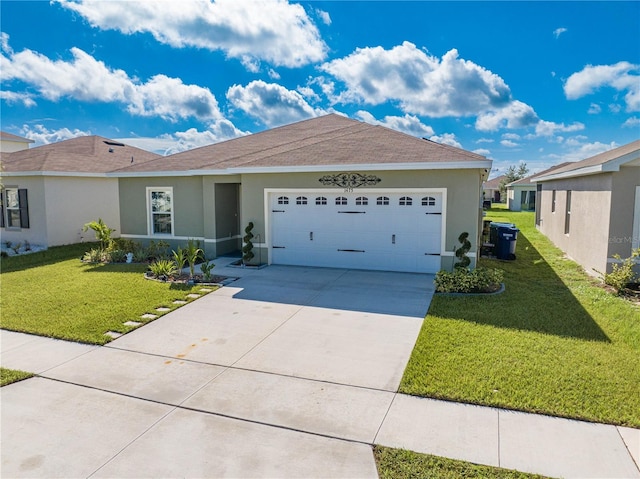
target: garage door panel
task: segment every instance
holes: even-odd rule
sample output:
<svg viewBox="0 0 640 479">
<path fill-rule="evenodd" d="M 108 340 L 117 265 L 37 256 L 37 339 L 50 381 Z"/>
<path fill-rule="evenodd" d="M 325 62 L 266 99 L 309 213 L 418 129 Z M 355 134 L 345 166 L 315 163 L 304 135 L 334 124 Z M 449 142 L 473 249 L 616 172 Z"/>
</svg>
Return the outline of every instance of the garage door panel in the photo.
<svg viewBox="0 0 640 479">
<path fill-rule="evenodd" d="M 440 213 L 442 197 L 441 193 L 426 194 L 413 192 L 409 193 L 322 193 L 288 194 L 289 205 L 278 204 L 276 194 L 271 199 L 272 246 L 284 246 L 272 249 L 272 263 L 366 269 L 421 272 L 435 272 L 440 269 L 440 248 L 442 215 L 425 213 Z M 422 198 L 429 196 L 431 204 L 422 206 Z M 346 199 L 347 204 L 336 204 L 337 197 Z M 326 204 L 316 204 L 316 198 L 326 198 Z M 388 199 L 388 204 L 378 204 L 378 198 Z M 308 199 L 306 204 L 298 204 L 304 196 Z M 356 204 L 356 198 L 361 198 L 360 204 Z"/>
</svg>

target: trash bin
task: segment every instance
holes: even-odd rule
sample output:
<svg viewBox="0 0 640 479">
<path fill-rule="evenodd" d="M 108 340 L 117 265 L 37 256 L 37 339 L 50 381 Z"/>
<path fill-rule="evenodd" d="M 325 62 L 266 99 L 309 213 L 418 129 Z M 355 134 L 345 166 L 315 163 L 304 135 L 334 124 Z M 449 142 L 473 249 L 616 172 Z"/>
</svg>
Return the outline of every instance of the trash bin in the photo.
<svg viewBox="0 0 640 479">
<path fill-rule="evenodd" d="M 497 235 L 498 239 L 496 251 L 496 255 L 498 259 L 509 260 L 516 260 L 516 255 L 515 253 L 516 249 L 517 235 L 520 230 L 513 225 L 508 226 L 497 226 Z"/>
</svg>

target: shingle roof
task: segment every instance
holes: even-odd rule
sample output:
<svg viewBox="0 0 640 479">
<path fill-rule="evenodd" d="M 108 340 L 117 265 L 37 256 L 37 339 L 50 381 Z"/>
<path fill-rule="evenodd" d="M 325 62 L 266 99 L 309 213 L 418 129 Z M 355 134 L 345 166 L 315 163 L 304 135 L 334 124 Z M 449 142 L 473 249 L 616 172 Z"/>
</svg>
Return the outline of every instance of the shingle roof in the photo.
<svg viewBox="0 0 640 479">
<path fill-rule="evenodd" d="M 624 156 L 636 152 L 640 152 L 640 139 L 630 143 L 594 156 L 581 161 L 570 163 L 552 172 L 537 176 L 538 181 L 542 181 L 559 177 L 566 177 L 579 176 L 583 174 L 596 173 L 603 171 L 601 167 L 603 167 L 610 163 L 614 162 Z"/>
<path fill-rule="evenodd" d="M 2 153 L 3 172 L 55 172 L 78 173 L 105 173 L 133 164 L 146 163 L 161 156 L 99 136 L 85 136 L 10 153 Z"/>
<path fill-rule="evenodd" d="M 12 141 L 16 142 L 27 143 L 34 143 L 34 140 L 33 140 L 16 135 L 7 132 L 1 131 L 0 132 L 0 140 Z"/>
<path fill-rule="evenodd" d="M 309 166 L 368 165 L 410 163 L 487 161 L 483 156 L 457 148 L 418 138 L 383 127 L 368 124 L 334 114 L 330 114 L 199 148 L 172 155 L 144 164 L 137 164 L 121 169 L 118 173 L 197 170 L 208 171 L 237 169 L 292 168 Z"/>
<path fill-rule="evenodd" d="M 535 179 L 550 173 L 553 171 L 568 165 L 573 164 L 570 162 L 565 162 L 555 165 L 545 170 L 507 184 L 507 186 L 522 185 L 530 185 L 535 183 Z"/>
<path fill-rule="evenodd" d="M 483 183 L 482 187 L 484 188 L 482 189 L 498 189 L 500 186 L 501 181 L 507 176 L 505 175 L 501 175 L 497 177 L 487 181 Z"/>
</svg>

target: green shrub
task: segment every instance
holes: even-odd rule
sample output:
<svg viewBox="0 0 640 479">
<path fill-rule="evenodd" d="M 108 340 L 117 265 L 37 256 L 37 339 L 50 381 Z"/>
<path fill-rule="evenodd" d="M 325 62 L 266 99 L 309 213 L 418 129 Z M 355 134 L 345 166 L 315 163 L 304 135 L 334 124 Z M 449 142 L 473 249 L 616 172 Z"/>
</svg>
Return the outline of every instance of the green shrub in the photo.
<svg viewBox="0 0 640 479">
<path fill-rule="evenodd" d="M 211 272 L 215 266 L 215 264 L 207 260 L 202 263 L 201 262 L 200 268 L 203 275 L 203 278 L 208 282 L 211 278 Z"/>
<path fill-rule="evenodd" d="M 248 265 L 255 256 L 252 250 L 253 250 L 254 246 L 251 240 L 253 239 L 254 235 L 252 234 L 252 230 L 254 226 L 253 222 L 249 222 L 245 230 L 245 235 L 243 238 L 244 245 L 242 248 L 243 258 L 242 256 L 243 264 Z"/>
<path fill-rule="evenodd" d="M 83 255 L 82 261 L 92 263 L 98 263 L 102 262 L 103 258 L 104 252 L 101 248 L 92 248 Z"/>
<path fill-rule="evenodd" d="M 149 269 L 153 275 L 157 278 L 168 278 L 177 275 L 179 272 L 174 261 L 166 259 L 161 259 L 153 262 L 149 265 Z"/>
<path fill-rule="evenodd" d="M 458 258 L 458 262 L 454 263 L 454 268 L 459 269 L 467 269 L 471 262 L 471 261 L 467 254 L 471 249 L 471 244 L 468 238 L 469 234 L 468 232 L 464 232 L 459 236 L 458 240 L 461 244 L 460 248 L 456 249 L 455 254 L 456 258 Z"/>
<path fill-rule="evenodd" d="M 165 259 L 169 259 L 169 252 L 168 254 L 169 243 L 161 240 L 156 243 L 152 239 L 147 247 L 147 255 L 148 259 L 152 260 Z"/>
<path fill-rule="evenodd" d="M 190 276 L 192 279 L 195 273 L 194 267 L 196 263 L 200 260 L 204 259 L 204 251 L 200 247 L 199 241 L 193 239 L 189 239 L 186 247 L 185 252 L 186 259 L 189 265 L 190 272 Z"/>
<path fill-rule="evenodd" d="M 107 252 L 110 257 L 110 262 L 117 263 L 122 263 L 126 261 L 126 252 L 123 250 L 118 249 L 114 249 Z"/>
<path fill-rule="evenodd" d="M 125 252 L 134 252 L 142 246 L 135 241 L 128 238 L 117 238 L 113 240 L 112 244 L 113 249 L 121 250 Z"/>
<path fill-rule="evenodd" d="M 640 258 L 640 248 L 633 250 L 631 256 L 623 260 L 621 258 L 618 254 L 612 256 L 622 263 L 613 263 L 611 273 L 602 273 L 596 270 L 602 277 L 605 284 L 613 287 L 619 295 L 623 295 L 628 285 L 639 279 L 633 270 L 636 263 L 636 258 Z"/>
<path fill-rule="evenodd" d="M 111 235 L 115 230 L 107 226 L 101 218 L 99 218 L 98 221 L 94 221 L 84 224 L 82 231 L 85 232 L 89 229 L 92 229 L 95 233 L 96 238 L 100 243 L 101 249 L 105 250 L 111 247 L 112 242 Z"/>
<path fill-rule="evenodd" d="M 178 249 L 173 251 L 173 257 L 175 261 L 177 269 L 180 271 L 183 269 L 187 261 L 186 251 L 183 248 L 180 247 L 176 248 Z"/>
<path fill-rule="evenodd" d="M 479 267 L 471 271 L 461 268 L 455 268 L 453 272 L 450 272 L 442 270 L 437 273 L 435 277 L 436 292 L 452 293 L 473 293 L 494 292 L 498 290 L 504 278 L 504 272 L 498 269 L 483 268 Z"/>
</svg>

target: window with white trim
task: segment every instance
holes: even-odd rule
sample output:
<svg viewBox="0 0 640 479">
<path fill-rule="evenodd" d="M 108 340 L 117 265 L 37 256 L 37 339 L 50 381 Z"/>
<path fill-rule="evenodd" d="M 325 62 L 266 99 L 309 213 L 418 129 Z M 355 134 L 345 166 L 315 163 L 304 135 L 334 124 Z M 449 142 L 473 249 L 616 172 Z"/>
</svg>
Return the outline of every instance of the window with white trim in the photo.
<svg viewBox="0 0 640 479">
<path fill-rule="evenodd" d="M 422 198 L 422 206 L 435 206 L 436 204 L 436 200 L 434 197 L 428 196 Z"/>
<path fill-rule="evenodd" d="M 361 206 L 368 205 L 368 198 L 366 197 L 357 197 L 356 200 L 356 204 L 357 206 Z"/>
<path fill-rule="evenodd" d="M 28 209 L 27 190 L 13 187 L 7 187 L 0 198 L 1 210 L 0 212 L 1 222 L 0 226 L 10 228 L 29 228 L 29 216 Z"/>
<path fill-rule="evenodd" d="M 327 198 L 325 197 L 317 197 L 315 200 L 315 204 L 318 205 L 327 205 Z"/>
<path fill-rule="evenodd" d="M 379 197 L 378 197 L 376 201 L 377 201 L 377 205 L 389 205 L 389 197 L 383 196 Z"/>
<path fill-rule="evenodd" d="M 277 201 L 279 205 L 288 205 L 289 203 L 289 198 L 285 196 L 280 196 Z"/>
<path fill-rule="evenodd" d="M 338 205 L 347 205 L 347 198 L 345 197 L 337 197 L 335 200 L 335 204 Z"/>
<path fill-rule="evenodd" d="M 399 203 L 400 206 L 411 206 L 412 204 L 412 198 L 410 197 L 406 197 L 406 196 L 400 198 Z"/>
<path fill-rule="evenodd" d="M 307 198 L 308 197 L 300 196 L 296 198 L 296 204 L 299 205 L 306 205 L 308 201 Z"/>
<path fill-rule="evenodd" d="M 149 206 L 149 219 L 150 223 L 149 234 L 154 235 L 173 235 L 174 210 L 173 207 L 173 187 L 161 188 L 147 187 Z"/>
</svg>

